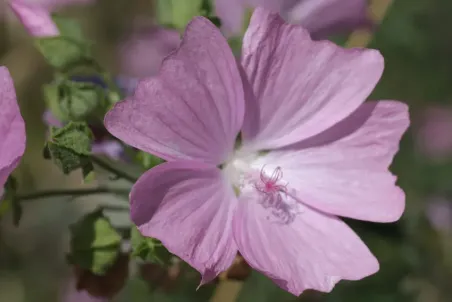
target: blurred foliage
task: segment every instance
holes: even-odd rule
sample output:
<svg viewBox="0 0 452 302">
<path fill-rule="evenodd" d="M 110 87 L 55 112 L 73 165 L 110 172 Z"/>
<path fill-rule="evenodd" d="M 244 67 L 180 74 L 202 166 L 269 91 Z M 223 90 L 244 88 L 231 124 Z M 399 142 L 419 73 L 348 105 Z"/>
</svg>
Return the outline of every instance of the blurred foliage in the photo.
<svg viewBox="0 0 452 302">
<path fill-rule="evenodd" d="M 92 176 L 94 168 L 89 156 L 91 155 L 91 143 L 94 137 L 88 125 L 84 122 L 71 122 L 61 128 L 51 127 L 50 134 L 50 139 L 46 144 L 44 148 L 44 156 L 46 159 L 50 159 L 61 169 L 64 174 L 68 174 L 78 169 L 82 169 L 84 179 L 88 181 Z"/>
<path fill-rule="evenodd" d="M 82 217 L 78 222 L 70 226 L 71 240 L 70 244 L 71 250 L 68 256 L 68 260 L 71 264 L 91 272 L 95 275 L 105 275 L 116 261 L 119 255 L 121 242 L 121 237 L 113 227 L 108 219 L 103 215 L 102 210 L 95 210 L 95 211 Z"/>
</svg>

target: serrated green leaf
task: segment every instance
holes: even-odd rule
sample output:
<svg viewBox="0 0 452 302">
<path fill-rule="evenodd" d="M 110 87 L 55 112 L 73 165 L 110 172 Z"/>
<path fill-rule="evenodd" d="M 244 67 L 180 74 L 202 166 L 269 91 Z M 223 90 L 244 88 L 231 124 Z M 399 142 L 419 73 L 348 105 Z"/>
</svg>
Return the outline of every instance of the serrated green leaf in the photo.
<svg viewBox="0 0 452 302">
<path fill-rule="evenodd" d="M 93 139 L 93 135 L 86 123 L 76 122 L 71 122 L 61 128 L 52 127 L 50 133 L 50 141 L 46 143 L 44 150 L 44 157 L 47 159 L 52 159 L 55 164 L 66 174 L 68 174 L 75 170 L 81 168 L 83 173 L 84 178 L 88 181 L 94 168 L 89 156 L 91 153 L 91 143 Z"/>
<path fill-rule="evenodd" d="M 68 257 L 70 262 L 90 271 L 98 275 L 104 275 L 110 267 L 114 264 L 120 252 L 121 237 L 111 224 L 108 218 L 104 216 L 100 209 L 86 215 L 74 224 L 70 226 L 71 240 L 71 251 Z"/>
<path fill-rule="evenodd" d="M 35 43 L 37 47 L 48 63 L 52 66 L 58 69 L 62 69 L 83 60 L 89 56 L 89 52 L 86 46 L 77 41 L 67 37 L 59 36 L 54 37 L 44 37 L 35 39 Z"/>
<path fill-rule="evenodd" d="M 47 142 L 44 153 L 50 157 L 57 166 L 61 169 L 64 174 L 68 174 L 75 170 L 91 164 L 90 159 L 88 156 L 81 155 L 76 153 L 72 150 L 58 145 L 52 142 Z"/>
<path fill-rule="evenodd" d="M 159 264 L 169 264 L 171 257 L 171 255 L 163 246 L 157 239 L 144 237 L 134 225 L 131 230 L 131 236 L 132 256 L 139 258 L 144 261 Z"/>
<path fill-rule="evenodd" d="M 91 142 L 93 139 L 93 135 L 89 127 L 86 123 L 82 122 L 71 122 L 61 128 L 57 128 L 53 127 L 51 130 L 51 141 L 60 147 L 64 147 L 73 151 L 77 154 L 82 155 L 91 155 Z"/>
</svg>

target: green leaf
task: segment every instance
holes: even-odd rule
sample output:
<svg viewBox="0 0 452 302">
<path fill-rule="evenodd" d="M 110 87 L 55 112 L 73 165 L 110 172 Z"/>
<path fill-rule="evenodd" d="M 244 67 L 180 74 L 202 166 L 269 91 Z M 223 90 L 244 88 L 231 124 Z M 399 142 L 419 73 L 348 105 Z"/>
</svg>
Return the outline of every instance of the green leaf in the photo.
<svg viewBox="0 0 452 302">
<path fill-rule="evenodd" d="M 104 275 L 109 268 L 113 266 L 120 253 L 121 237 L 117 231 L 113 227 L 108 219 L 104 215 L 102 210 L 97 210 L 86 215 L 74 224 L 70 226 L 71 240 L 70 245 L 71 251 L 67 258 L 71 263 L 88 270 L 97 275 Z"/>
<path fill-rule="evenodd" d="M 66 68 L 71 65 L 86 59 L 89 55 L 88 47 L 77 41 L 67 37 L 61 36 L 54 37 L 48 37 L 36 38 L 35 41 L 37 47 L 48 63 L 52 66 L 58 69 Z"/>
<path fill-rule="evenodd" d="M 51 142 L 48 142 L 45 147 L 45 158 L 52 159 L 55 164 L 62 170 L 64 174 L 68 174 L 80 168 L 83 168 L 88 170 L 92 170 L 92 164 L 88 156 L 79 155 L 72 150 L 60 146 Z"/>
<path fill-rule="evenodd" d="M 53 115 L 59 120 L 63 122 L 74 121 L 83 121 L 103 117 L 109 102 L 106 89 L 98 84 L 93 82 L 89 82 L 89 76 L 87 76 L 87 82 L 77 81 L 73 81 L 62 77 L 58 78 L 52 84 L 44 85 L 44 97 L 47 104 Z"/>
<path fill-rule="evenodd" d="M 89 127 L 86 123 L 82 122 L 71 122 L 61 128 L 57 128 L 53 127 L 51 130 L 51 140 L 57 145 L 71 150 L 80 155 L 91 155 L 91 142 L 93 139 L 93 135 Z"/>
<path fill-rule="evenodd" d="M 0 217 L 1 217 L 8 212 L 12 210 L 13 222 L 14 226 L 18 226 L 23 213 L 22 207 L 20 203 L 16 198 L 17 182 L 13 176 L 10 176 L 4 186 L 4 192 L 2 197 L 0 197 Z"/>
<path fill-rule="evenodd" d="M 52 14 L 52 19 L 57 26 L 59 30 L 61 36 L 67 37 L 80 42 L 85 42 L 85 41 L 82 29 L 80 25 L 76 20 L 69 18 L 64 17 L 54 14 Z"/>
<path fill-rule="evenodd" d="M 104 107 L 106 99 L 106 94 L 103 88 L 93 83 L 68 81 L 63 84 L 63 90 L 67 93 L 60 99 L 60 109 L 66 114 L 70 120 L 76 121 L 85 120 L 91 117 L 93 117 Z"/>
<path fill-rule="evenodd" d="M 46 143 L 44 150 L 44 157 L 47 159 L 52 159 L 55 164 L 66 174 L 68 174 L 75 170 L 81 168 L 83 173 L 84 178 L 88 181 L 92 178 L 93 165 L 89 156 L 91 153 L 91 144 L 93 136 L 89 128 L 86 123 L 76 122 L 71 122 L 62 128 L 58 128 L 52 127 L 50 141 Z"/>
<path fill-rule="evenodd" d="M 148 153 L 140 151 L 140 152 L 137 153 L 137 159 L 142 165 L 145 169 L 149 169 L 154 167 L 164 162 L 164 160 L 158 157 Z"/>
<path fill-rule="evenodd" d="M 157 0 L 157 19 L 160 24 L 165 24 L 170 25 L 175 28 L 180 30 L 184 29 L 189 21 L 194 17 L 200 15 L 202 0 L 193 0 L 189 1 L 185 0 Z"/>
<path fill-rule="evenodd" d="M 171 258 L 171 254 L 164 248 L 160 241 L 153 238 L 149 238 L 142 236 L 138 229 L 134 226 L 131 231 L 132 256 L 139 258 L 144 261 L 159 264 L 168 264 Z"/>
</svg>

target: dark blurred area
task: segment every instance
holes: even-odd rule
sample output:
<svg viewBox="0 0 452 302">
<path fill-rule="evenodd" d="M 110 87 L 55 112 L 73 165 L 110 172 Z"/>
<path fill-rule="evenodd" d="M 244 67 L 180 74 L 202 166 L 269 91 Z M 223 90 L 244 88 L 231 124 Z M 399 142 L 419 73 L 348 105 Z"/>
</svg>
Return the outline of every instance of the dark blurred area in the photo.
<svg viewBox="0 0 452 302">
<path fill-rule="evenodd" d="M 429 302 L 452 301 L 452 126 L 452 0 L 394 0 L 389 6 L 380 24 L 370 36 L 357 37 L 353 44 L 366 43 L 369 38 L 369 47 L 379 49 L 385 58 L 385 73 L 370 99 L 396 99 L 407 103 L 410 107 L 412 125 L 403 139 L 392 168 L 407 196 L 406 212 L 399 222 L 391 224 L 377 224 L 353 221 L 346 221 L 361 237 L 380 261 L 380 272 L 361 281 L 349 282 L 341 281 L 330 294 L 308 292 L 299 297 L 300 301 L 355 302 L 399 302 L 408 301 Z M 14 227 L 9 216 L 2 218 L 0 226 L 0 302 L 109 301 L 78 298 L 71 300 L 65 296 L 74 285 L 74 274 L 65 257 L 68 239 L 68 225 L 94 206 L 100 197 L 89 197 L 72 202 L 57 198 L 32 202 L 24 206 L 24 215 L 19 229 Z M 27 150 L 19 169 L 15 173 L 21 184 L 21 191 L 28 192 L 49 188 L 72 188 L 80 186 L 79 175 L 65 176 L 51 163 L 41 158 L 46 129 L 41 117 L 45 109 L 42 93 L 42 85 L 52 80 L 52 72 L 34 47 L 32 41 L 18 21 L 9 11 L 5 0 L 0 0 L 0 43 L 0 64 L 8 67 L 14 79 L 23 117 L 27 127 Z M 163 282 L 165 290 L 152 292 L 137 276 L 143 273 L 131 269 L 120 293 L 112 301 L 136 302 L 155 301 L 213 301 L 266 302 L 295 301 L 294 297 L 284 292 L 259 274 L 239 271 L 238 276 L 221 279 L 218 284 L 196 291 L 199 279 L 188 270 L 165 272 L 160 275 L 152 270 L 146 272 L 151 283 Z M 104 68 L 114 74 L 120 73 L 118 62 L 118 50 L 133 29 L 144 24 L 153 24 L 155 10 L 152 0 L 100 0 L 92 4 L 64 8 L 62 15 L 77 18 L 83 26 L 84 32 L 94 44 L 95 57 Z M 171 284 L 171 274 L 187 274 L 187 278 L 177 284 Z M 392 1 L 375 0 L 372 5 L 376 10 Z M 108 288 L 116 283 L 111 279 L 103 285 Z"/>
</svg>

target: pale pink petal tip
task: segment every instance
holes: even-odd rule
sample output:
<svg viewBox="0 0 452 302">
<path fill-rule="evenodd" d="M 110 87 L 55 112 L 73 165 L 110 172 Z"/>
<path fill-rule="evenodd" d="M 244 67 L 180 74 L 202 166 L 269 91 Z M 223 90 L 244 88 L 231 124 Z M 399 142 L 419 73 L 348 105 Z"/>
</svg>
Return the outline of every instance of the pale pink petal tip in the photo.
<svg viewBox="0 0 452 302">
<path fill-rule="evenodd" d="M 139 83 L 132 97 L 115 105 L 105 117 L 105 126 L 111 134 L 128 144 L 146 152 L 156 155 L 166 160 L 187 159 L 219 164 L 228 158 L 234 147 L 236 136 L 241 127 L 244 113 L 244 99 L 241 78 L 236 64 L 236 60 L 226 40 L 219 30 L 208 20 L 202 17 L 196 17 L 188 24 L 180 47 L 169 55 L 163 62 L 158 76 L 144 79 Z"/>
<path fill-rule="evenodd" d="M 162 164 L 143 174 L 133 187 L 130 195 L 131 207 L 131 218 L 144 236 L 158 238 L 168 250 L 188 263 L 202 274 L 202 284 L 210 281 L 231 265 L 237 252 L 236 246 L 232 236 L 232 218 L 235 210 L 236 200 L 233 190 L 223 178 L 220 170 L 213 166 L 192 161 L 175 161 Z"/>
<path fill-rule="evenodd" d="M 282 288 L 297 296 L 307 289 L 313 289 L 324 292 L 330 292 L 339 280 L 358 280 L 373 274 L 379 270 L 379 265 L 376 259 L 357 235 L 344 223 L 336 217 L 326 215 L 307 207 L 293 208 L 294 213 L 286 212 L 288 216 L 274 215 L 274 209 L 264 208 L 261 203 L 262 196 L 256 193 L 252 193 L 241 196 L 233 223 L 234 238 L 241 254 L 250 266 L 266 275 Z M 298 204 L 288 196 L 284 196 L 284 202 Z"/>
<path fill-rule="evenodd" d="M 399 148 L 400 139 L 409 126 L 408 108 L 405 104 L 394 101 L 366 102 L 351 115 L 336 125 L 316 136 L 279 150 L 271 152 L 260 159 L 270 169 L 280 165 L 284 174 L 284 180 L 291 184 L 296 184 L 294 188 L 297 198 L 307 204 L 323 212 L 335 215 L 376 222 L 392 222 L 398 220 L 403 213 L 405 206 L 405 194 L 396 184 L 396 177 L 389 172 L 388 168 Z"/>
<path fill-rule="evenodd" d="M 377 50 L 357 49 L 344 49 L 328 41 L 314 42 L 302 27 L 286 24 L 278 14 L 259 8 L 254 13 L 243 41 L 242 64 L 249 83 L 245 82 L 245 88 L 250 91 L 246 100 L 247 109 L 242 131 L 244 140 L 256 149 L 272 149 L 286 146 L 318 134 L 344 119 L 357 109 L 368 97 L 381 77 L 384 66 L 383 56 Z"/>
<path fill-rule="evenodd" d="M 2 139 L 0 142 L 0 148 L 1 152 L 0 157 L 0 188 L 4 185 L 8 177 L 11 173 L 18 165 L 22 156 L 24 154 L 26 142 L 25 129 L 25 124 L 20 112 L 16 97 L 15 90 L 12 79 L 6 67 L 0 67 L 0 106 L 2 109 L 0 116 L 0 136 Z"/>
<path fill-rule="evenodd" d="M 34 4 L 29 3 L 22 0 L 12 0 L 9 4 L 12 10 L 24 26 L 26 30 L 31 36 L 36 37 L 51 37 L 59 35 L 59 31 L 56 25 L 53 21 L 51 17 L 51 12 L 47 9 L 41 6 Z"/>
</svg>

